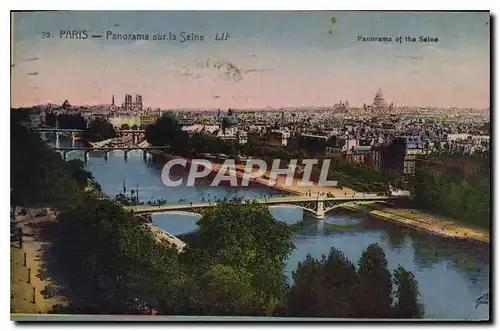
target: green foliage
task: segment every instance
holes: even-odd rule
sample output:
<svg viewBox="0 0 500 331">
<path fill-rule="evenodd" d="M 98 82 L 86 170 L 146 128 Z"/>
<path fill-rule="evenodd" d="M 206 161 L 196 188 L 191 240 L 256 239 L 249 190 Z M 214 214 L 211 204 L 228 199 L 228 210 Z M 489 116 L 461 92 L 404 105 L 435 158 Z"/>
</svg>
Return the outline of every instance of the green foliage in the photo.
<svg viewBox="0 0 500 331">
<path fill-rule="evenodd" d="M 127 312 L 144 313 L 143 308 L 139 309 L 137 305 L 161 309 L 167 307 L 178 285 L 182 283 L 183 275 L 182 269 L 178 262 L 178 251 L 166 242 L 158 243 L 149 229 L 143 228 L 136 219 L 126 214 L 119 205 L 108 199 L 99 199 L 86 195 L 82 207 L 59 214 L 56 232 L 53 241 L 56 248 L 54 252 L 66 280 L 65 284 L 79 300 L 79 306 L 93 305 L 100 313 Z"/>
<path fill-rule="evenodd" d="M 265 304 L 253 287 L 251 274 L 246 269 L 221 264 L 217 264 L 209 268 L 195 279 L 191 277 L 184 287 L 184 299 L 180 301 L 184 304 L 182 304 L 180 313 L 198 315 L 212 315 L 239 316 L 260 315 L 264 314 L 260 308 Z"/>
<path fill-rule="evenodd" d="M 155 124 L 149 125 L 146 129 L 146 138 L 149 143 L 154 146 L 170 146 L 176 139 L 180 134 L 181 130 L 179 125 L 175 118 L 168 116 L 162 116 Z"/>
<path fill-rule="evenodd" d="M 395 284 L 398 285 L 398 290 L 395 294 L 397 301 L 396 305 L 393 305 L 392 289 L 393 285 L 384 252 L 378 245 L 370 245 L 363 253 L 358 263 L 357 273 L 353 264 L 345 258 L 344 254 L 332 247 L 328 256 L 323 255 L 321 260 L 314 259 L 309 254 L 293 273 L 294 284 L 291 288 L 288 297 L 288 316 L 309 317 L 360 318 L 415 318 L 423 316 L 423 308 L 418 301 L 418 285 L 412 274 L 400 266 L 394 273 Z M 414 309 L 418 306 L 418 311 Z"/>
<path fill-rule="evenodd" d="M 67 161 L 67 166 L 70 173 L 73 178 L 77 183 L 80 189 L 81 189 L 85 188 L 88 184 L 89 183 L 89 179 L 93 179 L 92 173 L 84 169 L 84 162 L 80 160 L 76 159 L 71 160 Z"/>
<path fill-rule="evenodd" d="M 404 182 L 404 177 L 397 172 L 390 170 L 381 170 L 362 164 L 355 164 L 342 160 L 332 160 L 328 172 L 328 180 L 337 180 L 340 187 L 348 187 L 356 191 L 369 192 L 385 192 L 390 184 L 397 187 L 402 187 Z M 318 164 L 313 167 L 312 179 L 317 179 L 319 178 L 322 165 L 322 160 Z"/>
<path fill-rule="evenodd" d="M 471 224 L 482 227 L 489 227 L 491 215 L 491 196 L 490 179 L 480 175 L 466 177 L 462 175 L 457 171 L 439 171 L 428 168 L 417 168 L 413 182 L 413 193 L 418 207 L 436 212 L 443 215 L 452 217 Z"/>
<path fill-rule="evenodd" d="M 198 132 L 190 134 L 182 130 L 177 119 L 173 116 L 165 115 L 160 118 L 155 124 L 149 125 L 146 129 L 146 138 L 149 143 L 155 146 L 169 146 L 174 153 L 181 155 L 186 155 L 206 153 L 219 154 L 226 154 L 234 158 L 241 150 L 237 142 L 222 140 L 210 134 L 203 132 Z"/>
<path fill-rule="evenodd" d="M 88 127 L 85 131 L 82 136 L 85 139 L 89 141 L 100 141 L 105 140 L 116 137 L 116 133 L 113 127 L 107 120 L 103 118 L 97 117 L 90 122 Z"/>
<path fill-rule="evenodd" d="M 275 220 L 265 206 L 253 202 L 244 204 L 236 203 L 221 203 L 212 209 L 205 212 L 203 216 L 198 222 L 199 229 L 196 238 L 192 240 L 183 255 L 186 264 L 195 275 L 202 275 L 215 266 L 220 265 L 231 267 L 235 270 L 244 270 L 248 275 L 252 290 L 251 297 L 256 299 L 248 299 L 249 301 L 256 300 L 263 305 L 252 309 L 260 311 L 266 310 L 269 302 L 273 305 L 275 301 L 281 299 L 287 288 L 283 272 L 284 261 L 292 251 L 291 232 L 285 223 Z"/>
<path fill-rule="evenodd" d="M 86 122 L 84 117 L 80 114 L 60 114 L 58 115 L 53 115 L 55 116 L 58 123 L 58 127 L 64 129 L 85 129 L 86 127 Z M 55 126 L 56 122 L 52 119 L 51 120 L 52 124 Z"/>
<path fill-rule="evenodd" d="M 288 302 L 289 306 L 289 313 L 291 316 L 310 317 L 357 317 L 356 303 L 358 281 L 354 265 L 346 259 L 342 252 L 332 248 L 328 256 L 323 255 L 321 261 L 314 259 L 308 255 L 303 263 L 299 263 L 297 270 L 293 272 L 294 285 L 291 288 Z"/>
<path fill-rule="evenodd" d="M 418 289 L 418 284 L 413 274 L 413 273 L 407 271 L 401 266 L 399 266 L 394 272 L 394 278 L 397 288 L 396 295 L 398 299 L 395 305 L 395 317 L 400 318 L 421 318 L 424 314 L 423 306 L 418 301 L 419 292 Z"/>
<path fill-rule="evenodd" d="M 359 286 L 360 316 L 371 318 L 382 318 L 390 315 L 392 300 L 391 294 L 392 292 L 392 285 L 391 276 L 387 266 L 387 262 L 384 251 L 377 244 L 372 244 L 364 251 L 358 263 L 359 269 L 358 268 Z"/>
<path fill-rule="evenodd" d="M 77 183 L 72 176 L 73 171 L 78 172 L 75 165 L 69 165 L 61 159 L 59 153 L 51 150 L 34 134 L 30 132 L 20 125 L 12 121 L 11 126 L 11 184 L 12 190 L 11 194 L 12 204 L 30 207 L 42 207 L 51 206 L 58 209 L 71 208 L 79 204 L 80 196 Z"/>
</svg>

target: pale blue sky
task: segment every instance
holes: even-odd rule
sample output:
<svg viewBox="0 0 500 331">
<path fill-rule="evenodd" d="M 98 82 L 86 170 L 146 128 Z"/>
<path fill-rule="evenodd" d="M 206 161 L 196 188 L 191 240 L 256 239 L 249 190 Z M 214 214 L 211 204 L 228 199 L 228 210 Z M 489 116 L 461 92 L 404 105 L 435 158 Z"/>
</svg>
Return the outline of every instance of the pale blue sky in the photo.
<svg viewBox="0 0 500 331">
<path fill-rule="evenodd" d="M 81 12 L 14 13 L 13 84 L 13 104 L 20 105 L 68 100 L 74 103 L 107 103 L 113 93 L 117 102 L 121 102 L 125 93 L 142 94 L 145 104 L 162 107 L 273 107 L 311 105 L 331 105 L 342 99 L 356 105 L 371 101 L 377 89 L 382 88 L 387 99 L 398 105 L 424 105 L 470 107 L 489 107 L 490 38 L 489 13 L 415 12 L 214 12 Z M 83 29 L 102 34 L 106 30 L 124 33 L 162 33 L 199 32 L 205 35 L 206 41 L 187 43 L 174 42 L 90 40 L 58 40 L 60 29 Z M 439 38 L 439 42 L 431 44 L 392 44 L 358 43 L 358 36 L 429 36 Z M 240 69 L 241 80 L 228 79 L 211 66 L 218 61 L 233 64 Z M 228 41 L 218 42 L 213 40 L 216 32 L 229 32 L 231 36 Z M 40 38 L 42 30 L 56 34 L 55 39 L 45 40 Z M 209 60 L 210 68 L 201 68 L 196 62 Z"/>
</svg>

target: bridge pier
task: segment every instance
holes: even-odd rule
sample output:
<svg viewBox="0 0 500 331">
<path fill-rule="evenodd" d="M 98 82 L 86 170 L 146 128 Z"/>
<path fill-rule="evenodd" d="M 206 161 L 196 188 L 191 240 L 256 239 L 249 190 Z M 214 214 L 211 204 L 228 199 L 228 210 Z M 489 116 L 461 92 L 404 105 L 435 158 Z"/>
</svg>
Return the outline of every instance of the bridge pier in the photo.
<svg viewBox="0 0 500 331">
<path fill-rule="evenodd" d="M 146 163 L 148 159 L 148 152 L 147 150 L 143 150 L 143 159 Z"/>
<path fill-rule="evenodd" d="M 106 151 L 104 151 L 104 157 L 105 161 L 108 161 L 108 152 Z"/>
<path fill-rule="evenodd" d="M 324 204 L 323 201 L 317 201 L 315 204 L 314 212 L 313 212 L 309 210 L 304 210 L 303 212 L 308 215 L 316 219 L 323 219 L 325 216 L 324 208 Z"/>
<path fill-rule="evenodd" d="M 87 163 L 89 154 L 89 152 L 85 151 L 84 152 L 84 162 Z"/>
<path fill-rule="evenodd" d="M 128 151 L 126 150 L 124 150 L 124 158 L 126 162 L 128 159 Z"/>
<path fill-rule="evenodd" d="M 56 148 L 60 148 L 60 136 L 58 132 L 55 132 L 56 138 Z"/>
<path fill-rule="evenodd" d="M 63 160 L 66 161 L 67 159 L 67 151 L 63 151 Z"/>
<path fill-rule="evenodd" d="M 325 214 L 324 209 L 324 202 L 322 201 L 318 201 L 317 204 L 317 206 L 315 218 L 320 219 L 324 218 Z"/>
</svg>

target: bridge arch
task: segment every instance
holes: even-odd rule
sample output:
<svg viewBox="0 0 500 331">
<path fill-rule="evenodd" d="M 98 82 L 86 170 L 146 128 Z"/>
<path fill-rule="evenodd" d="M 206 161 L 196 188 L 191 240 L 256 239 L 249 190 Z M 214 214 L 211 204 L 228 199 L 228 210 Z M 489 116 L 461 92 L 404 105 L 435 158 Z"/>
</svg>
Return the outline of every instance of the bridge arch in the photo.
<svg viewBox="0 0 500 331">
<path fill-rule="evenodd" d="M 58 152 L 63 159 L 67 160 L 69 156 L 73 155 L 76 152 L 85 153 L 89 153 L 83 150 L 75 149 L 68 149 L 70 150 L 62 149 L 53 149 Z M 82 156 L 85 157 L 85 155 Z"/>
<path fill-rule="evenodd" d="M 269 205 L 269 208 L 279 207 L 284 208 L 290 208 L 299 209 L 312 213 L 316 214 L 316 210 L 314 210 L 305 206 L 297 204 L 289 203 L 281 203 L 277 204 Z"/>
<path fill-rule="evenodd" d="M 195 211 L 175 210 L 168 210 L 166 211 L 162 211 L 152 212 L 146 213 L 153 216 L 154 215 L 176 215 L 195 216 L 199 218 L 200 220 L 203 215 L 200 213 Z"/>
<path fill-rule="evenodd" d="M 71 155 L 71 154 L 75 154 L 75 152 L 85 152 L 82 150 L 78 150 L 74 149 L 76 150 L 69 150 L 65 151 L 59 150 L 59 153 L 60 151 L 61 155 L 64 155 L 65 153 L 66 157 L 67 157 Z"/>
<path fill-rule="evenodd" d="M 123 151 L 125 150 L 129 152 L 134 151 L 138 151 L 145 152 L 143 151 L 149 152 L 149 149 L 147 149 L 139 147 L 129 147 L 131 148 L 121 149 Z"/>
<path fill-rule="evenodd" d="M 356 205 L 360 205 L 359 202 L 353 201 L 347 201 L 349 202 L 345 202 L 333 205 L 333 206 L 326 207 L 322 210 L 325 214 L 332 210 L 336 209 L 343 206 L 355 204 Z M 383 201 L 370 201 L 370 203 L 381 203 L 385 201 Z"/>
</svg>

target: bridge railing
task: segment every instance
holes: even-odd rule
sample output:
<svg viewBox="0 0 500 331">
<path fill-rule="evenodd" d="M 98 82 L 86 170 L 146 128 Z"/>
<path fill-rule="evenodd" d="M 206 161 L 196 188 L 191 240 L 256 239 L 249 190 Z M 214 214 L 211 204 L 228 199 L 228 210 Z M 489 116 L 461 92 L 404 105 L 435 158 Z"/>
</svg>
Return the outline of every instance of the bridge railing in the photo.
<svg viewBox="0 0 500 331">
<path fill-rule="evenodd" d="M 251 202 L 253 201 L 264 204 L 277 204 L 282 203 L 284 204 L 298 202 L 334 201 L 343 201 L 384 200 L 393 199 L 394 197 L 375 195 L 363 195 L 359 193 L 358 194 L 338 197 L 323 197 L 319 199 L 315 197 L 294 196 L 288 197 L 266 198 L 242 199 L 241 203 Z M 142 211 L 163 209 L 188 208 L 201 208 L 215 205 L 225 201 L 218 200 L 216 201 L 182 202 L 174 202 L 161 205 L 150 205 L 146 204 L 140 205 L 128 206 L 127 208 L 134 210 L 140 210 Z"/>
</svg>

